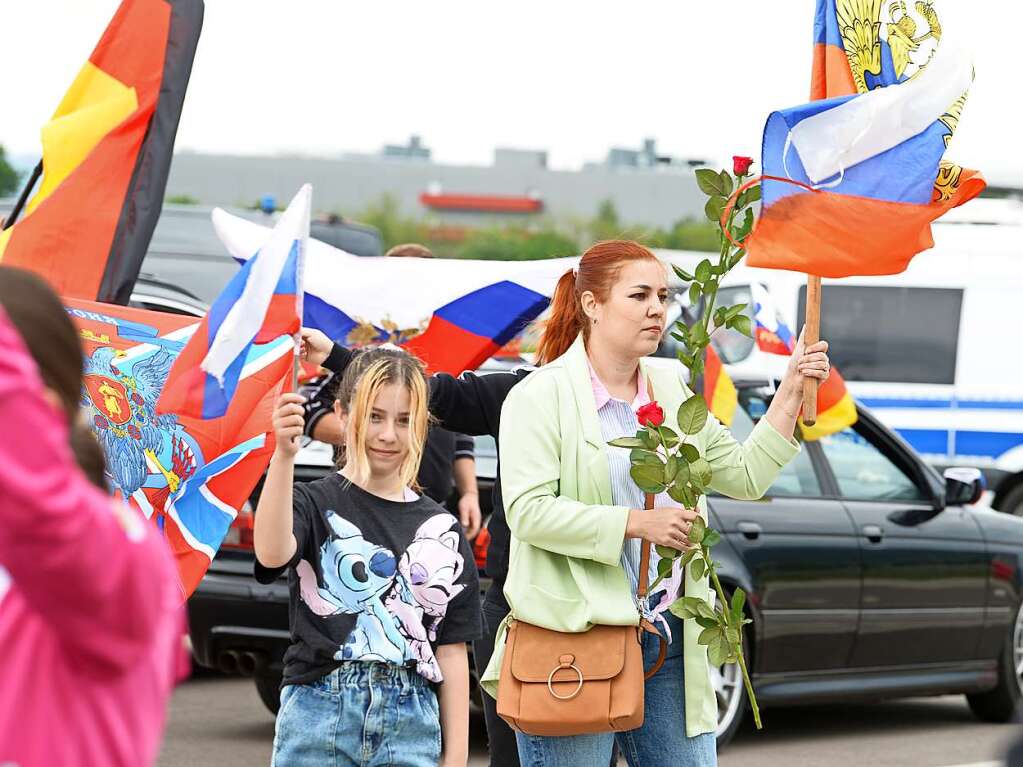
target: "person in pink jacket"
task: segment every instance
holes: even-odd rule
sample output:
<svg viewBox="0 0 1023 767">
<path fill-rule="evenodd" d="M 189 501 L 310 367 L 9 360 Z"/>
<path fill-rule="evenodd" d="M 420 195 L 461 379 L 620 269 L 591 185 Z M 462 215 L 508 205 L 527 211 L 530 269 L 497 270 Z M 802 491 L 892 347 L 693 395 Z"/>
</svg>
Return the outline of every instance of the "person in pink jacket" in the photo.
<svg viewBox="0 0 1023 767">
<path fill-rule="evenodd" d="M 0 266 L 0 649 L 0 765 L 23 767 L 141 767 L 155 762 L 165 719 L 166 701 L 172 689 L 175 653 L 179 640 L 179 585 L 169 551 L 153 526 L 130 508 L 117 506 L 96 484 L 102 484 L 102 453 L 78 418 L 83 363 L 77 334 L 60 301 L 41 280 L 21 270 Z"/>
</svg>

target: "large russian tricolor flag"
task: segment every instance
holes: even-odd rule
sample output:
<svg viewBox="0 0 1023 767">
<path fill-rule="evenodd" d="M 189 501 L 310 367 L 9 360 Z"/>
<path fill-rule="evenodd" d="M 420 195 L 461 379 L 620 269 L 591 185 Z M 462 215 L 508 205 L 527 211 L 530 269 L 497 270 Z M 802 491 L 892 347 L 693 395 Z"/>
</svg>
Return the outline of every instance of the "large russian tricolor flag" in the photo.
<svg viewBox="0 0 1023 767">
<path fill-rule="evenodd" d="M 855 3 L 818 0 L 815 28 L 815 51 L 811 93 L 817 101 L 772 113 L 765 127 L 762 153 L 763 179 L 761 218 L 747 244 L 750 266 L 787 269 L 825 277 L 898 273 L 904 270 L 914 255 L 933 246 L 930 223 L 948 210 L 977 196 L 986 184 L 979 174 L 942 161 L 945 150 L 959 117 L 974 72 L 969 57 L 946 41 L 924 53 L 917 38 L 907 36 L 908 24 L 901 4 Z M 931 21 L 939 39 L 942 33 L 935 16 Z"/>
<path fill-rule="evenodd" d="M 386 341 L 403 345 L 422 359 L 430 371 L 456 374 L 479 367 L 544 311 L 559 276 L 578 263 L 577 257 L 523 262 L 440 259 L 378 258 L 357 257 L 311 238 L 305 259 L 304 325 L 321 330 L 333 339 L 353 346 Z M 218 209 L 213 212 L 214 227 L 232 256 L 244 263 L 255 253 L 266 234 L 266 228 Z"/>
</svg>

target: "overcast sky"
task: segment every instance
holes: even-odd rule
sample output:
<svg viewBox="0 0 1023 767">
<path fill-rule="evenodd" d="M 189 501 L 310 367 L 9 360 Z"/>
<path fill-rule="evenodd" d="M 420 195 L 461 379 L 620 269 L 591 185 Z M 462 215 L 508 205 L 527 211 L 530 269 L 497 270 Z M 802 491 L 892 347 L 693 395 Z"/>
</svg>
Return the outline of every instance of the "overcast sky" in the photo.
<svg viewBox="0 0 1023 767">
<path fill-rule="evenodd" d="M 206 0 L 206 18 L 177 139 L 177 148 L 211 152 L 336 154 L 345 151 L 370 151 L 419 133 L 440 162 L 487 164 L 495 146 L 548 150 L 552 167 L 570 168 L 604 157 L 610 145 L 638 146 L 644 137 L 655 137 L 662 153 L 723 159 L 735 153 L 758 156 L 762 128 L 768 112 L 807 100 L 814 0 L 757 0 L 590 2 L 571 0 L 521 0 L 511 3 L 452 0 L 417 2 L 316 0 Z M 117 0 L 34 0 L 5 3 L 1 20 L 0 69 L 3 83 L 0 140 L 12 153 L 38 155 L 38 133 L 117 7 Z M 977 76 L 948 158 L 983 171 L 993 180 L 1023 177 L 1020 107 L 1022 4 L 1005 0 L 936 0 L 943 27 L 965 41 L 973 51 Z"/>
</svg>

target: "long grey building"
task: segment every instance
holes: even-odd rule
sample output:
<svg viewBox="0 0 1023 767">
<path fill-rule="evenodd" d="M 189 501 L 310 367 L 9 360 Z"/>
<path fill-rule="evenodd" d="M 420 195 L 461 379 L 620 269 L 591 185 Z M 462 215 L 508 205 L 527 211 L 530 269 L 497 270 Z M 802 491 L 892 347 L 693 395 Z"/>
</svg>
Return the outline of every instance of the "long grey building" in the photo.
<svg viewBox="0 0 1023 767">
<path fill-rule="evenodd" d="M 250 205 L 267 195 L 284 205 L 303 183 L 313 183 L 316 211 L 353 216 L 387 193 L 393 197 L 403 214 L 444 225 L 461 226 L 495 222 L 586 219 L 595 215 L 604 200 L 612 201 L 623 223 L 666 227 L 685 217 L 702 217 L 705 198 L 695 184 L 694 168 L 706 163 L 658 155 L 653 140 L 646 140 L 640 149 L 612 148 L 603 162 L 589 163 L 577 171 L 549 169 L 546 152 L 498 148 L 489 167 L 433 163 L 429 149 L 414 135 L 407 146 L 385 146 L 379 154 L 331 157 L 215 155 L 179 152 L 172 163 L 167 189 L 168 197 L 184 195 L 208 205 Z"/>
</svg>

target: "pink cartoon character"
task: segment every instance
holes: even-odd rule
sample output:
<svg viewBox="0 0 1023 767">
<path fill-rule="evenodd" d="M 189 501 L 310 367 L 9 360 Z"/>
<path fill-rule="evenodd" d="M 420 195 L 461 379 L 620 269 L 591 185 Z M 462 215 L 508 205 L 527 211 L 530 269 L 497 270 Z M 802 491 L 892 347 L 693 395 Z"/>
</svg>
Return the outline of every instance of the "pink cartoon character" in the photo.
<svg viewBox="0 0 1023 767">
<path fill-rule="evenodd" d="M 431 681 L 442 682 L 441 673 L 429 643 L 436 639 L 439 626 L 445 615 L 448 603 L 464 590 L 465 586 L 456 583 L 464 569 L 464 560 L 459 550 L 460 538 L 454 527 L 458 522 L 449 514 L 436 514 L 418 528 L 413 540 L 399 560 L 395 586 L 386 598 L 387 609 L 398 619 L 399 629 L 408 642 L 411 659 L 416 661 L 418 672 Z"/>
</svg>

